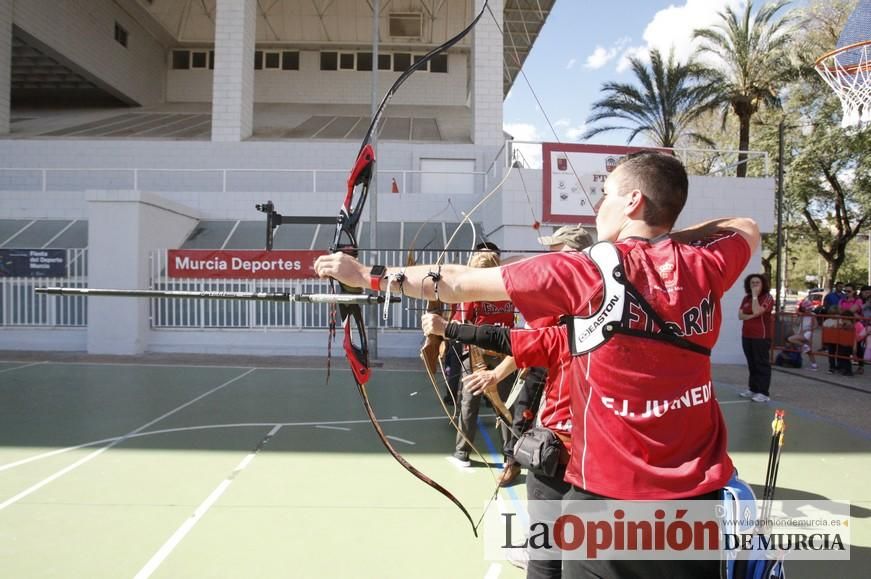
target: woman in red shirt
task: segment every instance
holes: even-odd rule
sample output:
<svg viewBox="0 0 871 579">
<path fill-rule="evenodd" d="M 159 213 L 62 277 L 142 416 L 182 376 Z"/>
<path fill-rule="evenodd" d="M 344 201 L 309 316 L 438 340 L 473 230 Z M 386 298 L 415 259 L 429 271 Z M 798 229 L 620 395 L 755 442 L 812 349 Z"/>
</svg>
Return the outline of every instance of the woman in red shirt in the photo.
<svg viewBox="0 0 871 579">
<path fill-rule="evenodd" d="M 742 344 L 749 370 L 748 390 L 739 395 L 757 402 L 768 402 L 771 376 L 770 351 L 773 332 L 773 318 L 772 311 L 774 304 L 767 279 L 762 274 L 751 274 L 744 279 L 744 286 L 746 294 L 739 309 L 738 318 L 743 321 L 742 334 Z"/>
</svg>

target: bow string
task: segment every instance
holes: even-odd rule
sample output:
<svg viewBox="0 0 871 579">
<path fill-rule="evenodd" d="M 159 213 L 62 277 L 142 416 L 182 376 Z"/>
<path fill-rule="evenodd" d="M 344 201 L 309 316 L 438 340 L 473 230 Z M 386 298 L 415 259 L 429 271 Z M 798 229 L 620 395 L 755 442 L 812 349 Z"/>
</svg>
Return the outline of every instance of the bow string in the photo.
<svg viewBox="0 0 871 579">
<path fill-rule="evenodd" d="M 339 212 L 335 234 L 329 249 L 332 253 L 341 251 L 357 257 L 359 248 L 357 233 L 368 196 L 370 184 L 375 171 L 376 155 L 372 142 L 378 131 L 386 106 L 401 85 L 416 71 L 422 68 L 433 58 L 456 44 L 471 31 L 483 15 L 488 6 L 488 0 L 486 0 L 480 10 L 468 26 L 442 44 L 432 49 L 400 75 L 385 94 L 375 112 L 365 135 L 347 183 L 347 192 Z M 391 444 L 382 430 L 369 401 L 366 385 L 370 377 L 369 354 L 366 332 L 361 307 L 356 304 L 338 304 L 338 310 L 344 330 L 344 348 L 367 415 L 382 443 L 394 459 L 413 475 L 445 496 L 461 510 L 472 526 L 473 532 L 477 537 L 477 526 L 468 511 L 454 495 L 410 464 Z M 335 335 L 336 319 L 334 309 L 331 314 L 330 333 L 330 344 Z M 362 293 L 361 289 L 338 284 L 342 293 Z"/>
</svg>

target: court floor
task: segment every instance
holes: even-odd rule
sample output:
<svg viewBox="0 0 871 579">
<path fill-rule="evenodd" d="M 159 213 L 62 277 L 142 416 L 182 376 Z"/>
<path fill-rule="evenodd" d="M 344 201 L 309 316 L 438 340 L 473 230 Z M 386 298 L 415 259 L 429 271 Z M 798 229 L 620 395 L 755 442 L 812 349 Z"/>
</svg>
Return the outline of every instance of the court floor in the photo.
<svg viewBox="0 0 871 579">
<path fill-rule="evenodd" d="M 525 574 L 504 561 L 484 561 L 482 542 L 474 538 L 468 521 L 452 503 L 402 469 L 384 450 L 366 418 L 349 371 L 335 367 L 327 385 L 323 368 L 194 365 L 178 363 L 33 361 L 0 361 L 0 577 L 186 577 L 520 578 Z M 866 577 L 871 561 L 870 429 L 847 425 L 815 410 L 813 403 L 785 396 L 788 430 L 779 479 L 778 499 L 827 498 L 852 501 L 852 561 L 840 563 L 797 563 L 788 566 L 789 577 Z M 457 495 L 477 520 L 495 489 L 494 472 L 480 465 L 460 470 L 447 461 L 455 436 L 423 371 L 388 363 L 374 371 L 369 394 L 387 435 L 412 464 Z M 739 387 L 728 375 L 715 383 L 729 427 L 731 453 L 744 480 L 761 485 L 764 476 L 773 406 L 748 403 L 736 397 Z M 488 431 L 476 441 L 492 462 L 499 461 L 490 417 L 484 419 Z M 519 501 L 526 497 L 522 482 L 499 493 L 499 502 Z M 862 405 L 867 394 L 851 392 Z"/>
</svg>

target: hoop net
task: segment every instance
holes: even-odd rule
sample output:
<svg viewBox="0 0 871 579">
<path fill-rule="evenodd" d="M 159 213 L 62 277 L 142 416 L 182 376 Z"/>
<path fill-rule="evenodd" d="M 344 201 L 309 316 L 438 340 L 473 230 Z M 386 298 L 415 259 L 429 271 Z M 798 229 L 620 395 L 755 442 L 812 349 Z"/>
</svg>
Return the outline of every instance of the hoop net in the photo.
<svg viewBox="0 0 871 579">
<path fill-rule="evenodd" d="M 871 40 L 843 47 L 825 54 L 816 61 L 815 68 L 839 98 L 843 113 L 841 126 L 845 128 L 871 125 Z"/>
</svg>

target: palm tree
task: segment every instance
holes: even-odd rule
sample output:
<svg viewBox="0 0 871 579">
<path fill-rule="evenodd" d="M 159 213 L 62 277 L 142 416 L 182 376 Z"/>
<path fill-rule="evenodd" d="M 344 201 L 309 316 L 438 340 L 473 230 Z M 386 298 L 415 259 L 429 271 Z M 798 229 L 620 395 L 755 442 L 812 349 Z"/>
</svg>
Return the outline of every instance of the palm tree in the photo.
<svg viewBox="0 0 871 579">
<path fill-rule="evenodd" d="M 779 108 L 778 88 L 791 74 L 787 56 L 792 18 L 789 14 L 779 19 L 776 14 L 788 4 L 788 0 L 780 0 L 764 5 L 753 14 L 753 0 L 747 0 L 743 12 L 739 14 L 728 7 L 718 15 L 722 21 L 710 28 L 695 30 L 694 37 L 701 40 L 697 55 L 712 55 L 719 66 L 710 69 L 711 78 L 717 89 L 724 116 L 731 111 L 739 120 L 739 151 L 748 151 L 751 119 L 761 106 Z M 739 152 L 737 172 L 738 177 L 747 176 L 746 154 Z"/>
<path fill-rule="evenodd" d="M 623 83 L 607 82 L 602 85 L 601 91 L 606 96 L 592 105 L 592 112 L 586 122 L 592 123 L 605 119 L 621 119 L 628 124 L 593 127 L 583 135 L 585 139 L 607 131 L 620 130 L 631 131 L 627 140 L 628 145 L 640 134 L 645 135 L 658 146 L 672 148 L 680 138 L 687 138 L 713 145 L 707 137 L 692 131 L 691 124 L 698 116 L 717 105 L 716 93 L 711 85 L 699 81 L 706 72 L 693 62 L 677 63 L 673 51 L 665 62 L 657 49 L 649 51 L 650 67 L 637 56 L 629 58 L 631 67 L 641 87 Z"/>
</svg>

